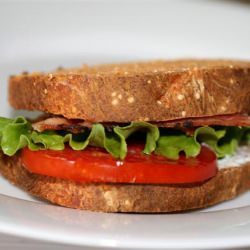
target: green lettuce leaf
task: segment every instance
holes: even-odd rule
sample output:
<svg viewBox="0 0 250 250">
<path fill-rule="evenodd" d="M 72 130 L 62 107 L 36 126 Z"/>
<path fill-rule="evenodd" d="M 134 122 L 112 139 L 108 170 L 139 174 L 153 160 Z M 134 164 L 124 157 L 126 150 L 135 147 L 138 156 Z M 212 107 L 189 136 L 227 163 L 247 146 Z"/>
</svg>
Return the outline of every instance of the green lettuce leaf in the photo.
<svg viewBox="0 0 250 250">
<path fill-rule="evenodd" d="M 102 124 L 94 124 L 90 132 L 82 133 L 77 135 L 69 134 L 63 135 L 65 136 L 60 135 L 54 131 L 45 131 L 41 133 L 34 131 L 32 132 L 31 139 L 34 143 L 41 145 L 40 149 L 42 148 L 46 149 L 59 150 L 64 150 L 66 141 L 72 149 L 77 150 L 83 150 L 89 145 L 104 148 L 115 158 L 121 158 L 119 147 L 120 147 L 120 143 L 116 135 L 112 134 L 112 135 L 107 134 Z"/>
<path fill-rule="evenodd" d="M 114 128 L 114 132 L 118 135 L 121 140 L 122 146 L 122 150 L 124 150 L 127 154 L 127 148 L 126 139 L 134 133 L 138 131 L 147 133 L 146 134 L 146 139 L 145 146 L 143 151 L 145 154 L 149 154 L 153 152 L 154 151 L 156 147 L 156 143 L 159 138 L 160 134 L 159 135 L 159 130 L 156 126 L 149 123 L 143 122 L 132 122 L 131 124 L 125 127 L 120 127 L 118 126 Z"/>
<path fill-rule="evenodd" d="M 161 136 L 158 141 L 157 144 L 156 153 L 171 159 L 175 160 L 179 158 L 179 154 L 183 151 L 187 157 L 194 157 L 199 154 L 201 146 L 193 137 L 186 136 L 185 134 L 178 134 L 180 135 L 175 135 Z"/>
<path fill-rule="evenodd" d="M 91 130 L 87 130 L 80 134 L 75 135 L 70 133 L 62 135 L 55 131 L 47 131 L 41 132 L 33 131 L 30 123 L 24 117 L 18 117 L 12 121 L 12 119 L 0 118 L 0 147 L 5 155 L 12 156 L 20 149 L 27 146 L 32 150 L 50 149 L 53 150 L 63 150 L 65 147 L 65 143 L 68 143 L 71 148 L 75 150 L 84 150 L 89 145 L 103 148 L 115 158 L 125 159 L 127 152 L 127 145 L 126 140 L 130 135 L 139 130 L 146 133 L 146 140 L 144 152 L 148 154 L 154 151 L 159 135 L 159 131 L 157 127 L 145 122 L 135 122 L 125 127 L 115 127 L 113 132 L 105 131 L 103 124 L 94 124 Z"/>
<path fill-rule="evenodd" d="M 17 117 L 17 118 L 13 120 L 4 118 L 0 118 L 0 132 L 1 148 L 4 154 L 11 156 L 13 155 L 20 149 L 27 146 L 32 150 L 40 149 L 38 148 L 40 147 L 36 145 L 32 142 L 31 137 L 31 133 L 32 129 L 31 125 L 27 120 L 22 117 Z"/>
<path fill-rule="evenodd" d="M 185 134 L 180 132 L 176 135 L 170 132 L 169 135 L 160 136 L 160 137 L 157 143 L 157 147 L 155 152 L 166 157 L 170 159 L 178 159 L 180 152 L 184 152 L 187 157 L 194 157 L 198 155 L 200 151 L 201 144 L 205 144 L 212 148 L 216 154 L 218 158 L 222 158 L 235 152 L 240 143 L 245 136 L 245 141 L 250 139 L 250 128 L 232 127 L 219 127 L 215 128 L 207 126 L 196 128 L 193 136 L 189 136 Z"/>
<path fill-rule="evenodd" d="M 11 156 L 15 154 L 18 150 L 27 146 L 30 150 L 40 150 L 44 149 L 59 150 L 63 150 L 66 143 L 74 150 L 83 150 L 89 145 L 103 148 L 115 158 L 124 159 L 127 154 L 127 139 L 135 133 L 145 133 L 145 144 L 143 152 L 148 155 L 154 152 L 170 159 L 177 159 L 182 151 L 188 157 L 194 157 L 198 155 L 202 144 L 204 143 L 214 150 L 218 158 L 221 158 L 228 154 L 233 154 L 242 141 L 246 142 L 250 140 L 250 127 L 211 127 L 207 126 L 197 128 L 192 136 L 186 134 L 180 131 L 172 129 L 161 129 L 161 132 L 156 126 L 146 122 L 133 122 L 125 127 L 115 126 L 112 131 L 107 131 L 102 124 L 94 124 L 91 130 L 86 128 L 81 134 L 73 134 L 64 132 L 50 131 L 38 132 L 33 130 L 30 122 L 23 117 L 18 117 L 15 119 L 0 118 L 0 148 L 4 154 Z"/>
</svg>

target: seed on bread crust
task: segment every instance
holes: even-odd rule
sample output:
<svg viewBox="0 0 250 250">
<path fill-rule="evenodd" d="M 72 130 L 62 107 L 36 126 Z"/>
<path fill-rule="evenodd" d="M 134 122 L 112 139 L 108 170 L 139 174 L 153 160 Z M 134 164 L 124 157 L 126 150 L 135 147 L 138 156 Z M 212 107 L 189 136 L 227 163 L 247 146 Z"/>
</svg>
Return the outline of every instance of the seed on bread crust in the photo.
<svg viewBox="0 0 250 250">
<path fill-rule="evenodd" d="M 119 99 L 113 99 L 112 101 L 112 105 L 115 106 L 117 105 L 119 101 L 117 100 Z"/>
<path fill-rule="evenodd" d="M 186 97 L 182 94 L 178 94 L 177 97 L 177 99 L 181 101 L 182 100 Z"/>
<path fill-rule="evenodd" d="M 133 103 L 135 100 L 133 96 L 131 96 L 127 98 L 128 103 Z"/>
</svg>

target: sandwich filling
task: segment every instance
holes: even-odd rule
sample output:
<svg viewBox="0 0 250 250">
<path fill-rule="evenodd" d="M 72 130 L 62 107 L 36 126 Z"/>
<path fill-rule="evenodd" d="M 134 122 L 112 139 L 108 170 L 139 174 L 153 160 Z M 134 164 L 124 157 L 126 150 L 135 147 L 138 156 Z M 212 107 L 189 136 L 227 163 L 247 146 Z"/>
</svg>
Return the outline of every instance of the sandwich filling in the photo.
<svg viewBox="0 0 250 250">
<path fill-rule="evenodd" d="M 63 117 L 44 117 L 32 123 L 23 117 L 18 117 L 14 119 L 0 118 L 0 147 L 4 154 L 12 156 L 21 150 L 21 158 L 24 166 L 32 172 L 82 182 L 107 182 L 130 183 L 168 183 L 172 184 L 201 182 L 213 177 L 217 171 L 217 159 L 222 159 L 229 155 L 234 155 L 240 145 L 247 144 L 250 139 L 250 120 L 248 115 L 235 114 L 235 115 L 182 119 L 157 123 L 143 122 L 132 122 L 128 124 L 108 124 L 94 123 L 78 120 L 70 120 Z"/>
</svg>

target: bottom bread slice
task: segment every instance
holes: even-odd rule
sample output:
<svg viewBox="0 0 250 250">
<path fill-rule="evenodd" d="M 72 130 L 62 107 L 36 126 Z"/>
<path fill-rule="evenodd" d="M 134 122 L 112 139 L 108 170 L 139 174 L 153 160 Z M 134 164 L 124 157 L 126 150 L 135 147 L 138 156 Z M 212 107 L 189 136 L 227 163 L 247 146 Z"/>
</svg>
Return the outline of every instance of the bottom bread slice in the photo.
<svg viewBox="0 0 250 250">
<path fill-rule="evenodd" d="M 250 162 L 244 164 L 240 167 L 232 167 L 221 169 L 215 177 L 201 184 L 185 185 L 152 185 L 130 184 L 82 184 L 71 181 L 31 173 L 22 166 L 19 156 L 11 157 L 7 157 L 0 153 L 0 171 L 9 181 L 25 190 L 33 195 L 59 205 L 67 207 L 87 210 L 109 212 L 155 213 L 164 212 L 176 212 L 207 207 L 233 198 L 246 190 L 250 189 Z"/>
</svg>

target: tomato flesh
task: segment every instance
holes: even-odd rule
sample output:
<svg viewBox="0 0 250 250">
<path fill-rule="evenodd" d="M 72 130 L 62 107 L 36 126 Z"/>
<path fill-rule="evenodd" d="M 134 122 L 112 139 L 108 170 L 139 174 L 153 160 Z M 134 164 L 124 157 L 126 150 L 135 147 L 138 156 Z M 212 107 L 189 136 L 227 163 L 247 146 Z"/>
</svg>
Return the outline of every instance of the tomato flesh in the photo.
<svg viewBox="0 0 250 250">
<path fill-rule="evenodd" d="M 143 145 L 137 144 L 128 146 L 128 153 L 126 159 L 122 161 L 114 159 L 113 157 L 102 149 L 94 147 L 89 147 L 82 151 L 75 151 L 67 147 L 62 151 L 46 150 L 32 151 L 27 148 L 22 149 L 22 164 L 31 172 L 38 174 L 66 179 L 82 183 L 131 183 L 154 184 L 181 184 L 202 182 L 215 176 L 217 172 L 217 160 L 214 152 L 207 147 L 202 146 L 200 154 L 195 158 L 187 158 L 183 155 L 176 161 L 170 160 L 156 154 L 146 155 L 142 153 Z"/>
</svg>

